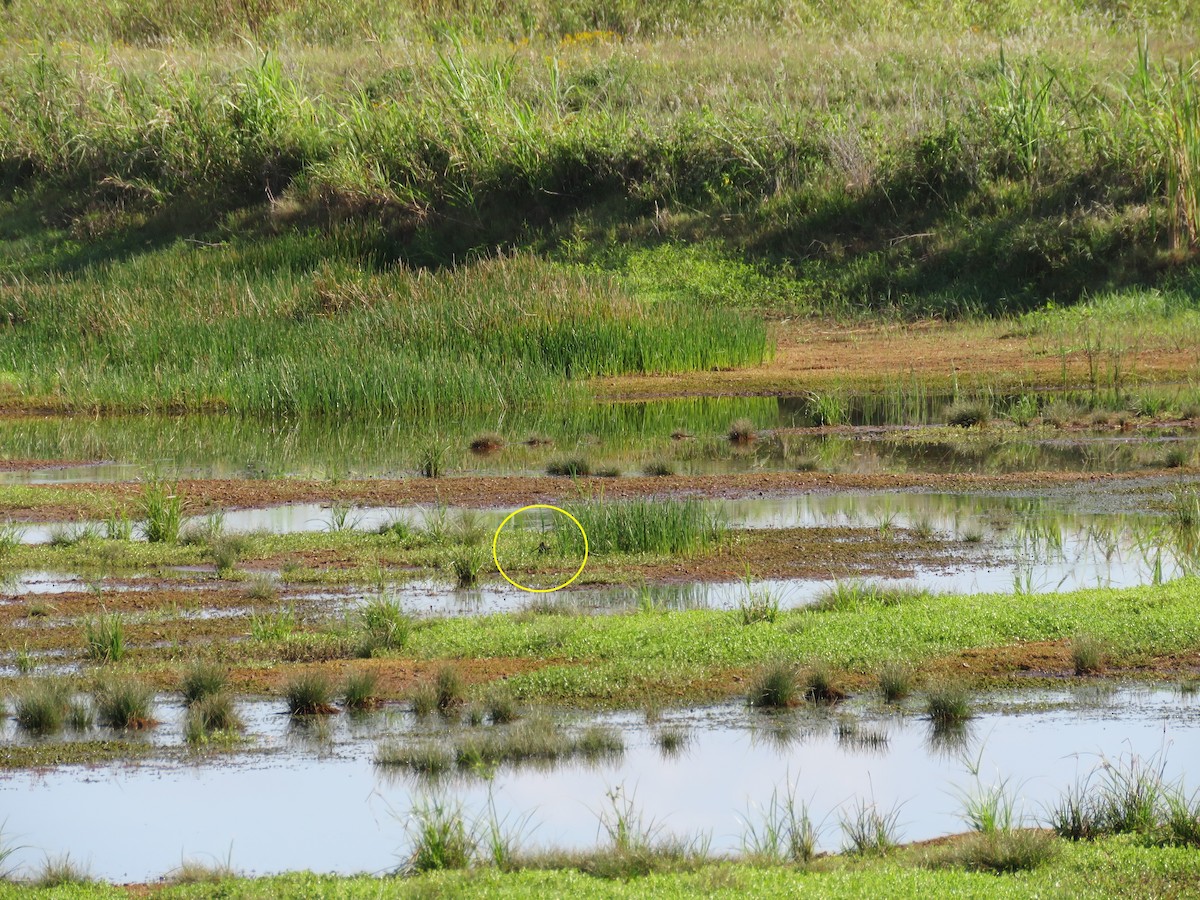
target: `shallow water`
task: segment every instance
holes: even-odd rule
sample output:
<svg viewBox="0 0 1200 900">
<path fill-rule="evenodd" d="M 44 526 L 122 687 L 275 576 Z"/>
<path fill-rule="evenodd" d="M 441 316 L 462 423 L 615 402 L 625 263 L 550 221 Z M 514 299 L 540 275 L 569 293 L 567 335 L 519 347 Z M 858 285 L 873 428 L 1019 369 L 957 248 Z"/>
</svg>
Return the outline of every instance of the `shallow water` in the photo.
<svg viewBox="0 0 1200 900">
<path fill-rule="evenodd" d="M 154 879 L 191 857 L 230 859 L 237 868 L 256 873 L 303 869 L 336 873 L 393 869 L 408 851 L 404 822 L 415 800 L 432 793 L 462 804 L 469 818 L 485 815 L 489 799 L 510 825 L 528 816 L 520 846 L 586 847 L 596 845 L 599 815 L 611 806 L 606 794 L 619 788 L 645 817 L 668 831 L 709 834 L 713 852 L 739 851 L 747 821 L 760 824 L 773 792 L 793 789 L 821 825 L 821 848 L 837 849 L 842 842 L 837 819 L 859 800 L 899 810 L 900 838 L 913 841 L 962 830 L 962 794 L 1005 778 L 1018 797 L 1017 811 L 1031 820 L 1103 759 L 1161 756 L 1167 780 L 1181 777 L 1200 749 L 1200 705 L 1169 690 L 1128 688 L 1111 692 L 1063 691 L 992 698 L 961 743 L 938 741 L 920 716 L 893 714 L 861 701 L 835 713 L 808 710 L 770 716 L 732 705 L 669 712 L 653 727 L 632 712 L 597 717 L 621 730 L 628 748 L 622 758 L 594 765 L 568 764 L 549 770 L 501 767 L 491 780 L 464 775 L 433 785 L 427 780 L 374 766 L 372 757 L 380 739 L 439 730 L 437 723 L 417 725 L 407 713 L 384 711 L 359 720 L 344 716 L 315 729 L 296 729 L 272 702 L 243 703 L 256 749 L 250 752 L 163 763 L 123 764 L 0 773 L 0 804 L 7 818 L 5 836 L 24 847 L 11 862 L 37 867 L 44 853 L 68 852 L 99 876 L 120 881 Z M 686 728 L 690 741 L 678 756 L 663 755 L 653 736 L 666 723 Z M 837 735 L 839 719 L 888 736 L 884 747 L 869 747 Z M 167 721 L 150 740 L 162 745 L 178 744 L 179 708 L 164 705 L 159 714 Z M 10 723 L 4 739 L 16 740 Z"/>
</svg>

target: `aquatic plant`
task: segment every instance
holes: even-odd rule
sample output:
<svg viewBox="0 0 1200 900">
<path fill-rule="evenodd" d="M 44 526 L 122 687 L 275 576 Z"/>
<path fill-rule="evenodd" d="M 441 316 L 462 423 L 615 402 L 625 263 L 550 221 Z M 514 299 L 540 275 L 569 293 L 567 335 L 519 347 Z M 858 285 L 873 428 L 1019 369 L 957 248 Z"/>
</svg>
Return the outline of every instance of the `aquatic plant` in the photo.
<svg viewBox="0 0 1200 900">
<path fill-rule="evenodd" d="M 143 491 L 141 506 L 143 521 L 142 528 L 144 537 L 150 542 L 174 543 L 178 541 L 182 522 L 183 499 L 175 487 L 159 481 L 152 481 L 147 483 Z"/>
<path fill-rule="evenodd" d="M 730 426 L 727 435 L 730 442 L 736 444 L 748 444 L 757 440 L 758 434 L 757 430 L 751 420 L 744 418 L 736 419 Z"/>
<path fill-rule="evenodd" d="M 180 680 L 180 689 L 186 704 L 191 705 L 209 696 L 220 694 L 228 688 L 228 675 L 225 669 L 214 663 L 196 659 L 185 671 Z"/>
<path fill-rule="evenodd" d="M 817 660 L 806 667 L 801 683 L 805 700 L 821 704 L 832 704 L 840 701 L 845 698 L 845 694 L 835 686 L 833 669 L 828 663 L 822 660 Z"/>
<path fill-rule="evenodd" d="M 400 649 L 406 644 L 413 626 L 412 619 L 404 610 L 398 598 L 381 590 L 368 599 L 360 608 L 358 612 L 359 625 L 364 635 L 358 652 L 360 656 L 369 657 L 377 650 L 389 650 Z"/>
<path fill-rule="evenodd" d="M 477 840 L 465 821 L 461 805 L 436 797 L 426 797 L 414 804 L 407 825 L 414 846 L 405 869 L 413 873 L 466 868 L 476 852 Z"/>
<path fill-rule="evenodd" d="M 98 662 L 119 662 L 125 657 L 127 650 L 125 640 L 125 632 L 123 619 L 120 613 L 110 613 L 103 612 L 97 616 L 85 619 L 83 624 L 85 649 L 88 658 Z"/>
<path fill-rule="evenodd" d="M 576 456 L 554 460 L 547 464 L 546 471 L 547 475 L 559 477 L 579 478 L 589 476 L 592 471 L 591 463 L 586 457 Z"/>
<path fill-rule="evenodd" d="M 15 695 L 14 714 L 18 726 L 25 730 L 39 734 L 48 734 L 60 731 L 67 717 L 72 699 L 72 690 L 66 682 L 58 679 L 35 679 L 22 684 Z"/>
<path fill-rule="evenodd" d="M 794 785 L 781 795 L 778 789 L 773 791 L 769 802 L 762 810 L 757 824 L 747 816 L 742 841 L 744 853 L 753 861 L 761 863 L 807 865 L 815 858 L 819 833 L 810 816 L 807 805 L 797 800 Z"/>
<path fill-rule="evenodd" d="M 986 425 L 990 420 L 992 412 L 989 405 L 981 401 L 958 401 L 945 411 L 947 424 L 951 426 L 965 428 Z"/>
<path fill-rule="evenodd" d="M 284 697 L 288 712 L 291 716 L 303 716 L 331 714 L 337 711 L 332 704 L 333 690 L 328 676 L 321 671 L 307 671 L 293 675 L 284 685 Z"/>
<path fill-rule="evenodd" d="M 966 722 L 974 715 L 969 692 L 964 686 L 951 682 L 942 682 L 932 686 L 928 691 L 926 699 L 926 716 L 937 726 L 953 726 Z"/>
<path fill-rule="evenodd" d="M 110 675 L 98 683 L 92 694 L 98 722 L 105 727 L 123 730 L 139 730 L 157 725 L 153 715 L 155 693 L 153 687 L 131 676 Z"/>
<path fill-rule="evenodd" d="M 53 857 L 47 856 L 40 870 L 33 880 L 34 885 L 39 888 L 48 889 L 90 884 L 93 880 L 86 867 L 73 861 L 68 853 Z"/>
<path fill-rule="evenodd" d="M 378 701 L 378 677 L 375 672 L 367 670 L 361 670 L 350 673 L 345 679 L 341 693 L 341 703 L 346 709 L 357 710 L 367 709 L 376 705 Z"/>
<path fill-rule="evenodd" d="M 751 706 L 769 709 L 783 708 L 792 705 L 797 699 L 798 689 L 795 670 L 790 663 L 779 661 L 766 665 L 752 678 L 748 695 L 748 701 Z"/>
<path fill-rule="evenodd" d="M 1076 675 L 1089 675 L 1103 672 L 1109 652 L 1107 642 L 1090 635 L 1084 634 L 1073 637 L 1070 642 L 1072 663 Z"/>
<path fill-rule="evenodd" d="M 915 674 L 911 666 L 897 661 L 888 661 L 881 666 L 878 671 L 879 690 L 885 702 L 890 704 L 899 702 L 909 696 L 913 689 Z"/>
<path fill-rule="evenodd" d="M 564 508 L 582 523 L 586 531 L 589 551 L 597 555 L 612 553 L 654 553 L 687 555 L 698 552 L 723 540 L 727 533 L 727 524 L 719 511 L 699 500 L 642 500 L 618 502 L 602 499 L 580 504 L 567 504 Z M 577 558 L 583 551 L 583 539 L 577 527 L 563 516 L 555 516 L 551 528 L 561 554 Z"/>
<path fill-rule="evenodd" d="M 190 743 L 203 743 L 216 734 L 231 734 L 241 731 L 244 727 L 244 723 L 236 708 L 233 698 L 225 692 L 208 693 L 190 705 L 186 715 L 184 729 L 185 739 Z"/>
<path fill-rule="evenodd" d="M 839 824 L 843 834 L 843 848 L 845 852 L 856 855 L 883 855 L 898 845 L 898 823 L 900 812 L 898 806 L 885 811 L 872 801 L 860 798 L 853 803 L 848 810 L 843 810 L 839 815 Z"/>
</svg>

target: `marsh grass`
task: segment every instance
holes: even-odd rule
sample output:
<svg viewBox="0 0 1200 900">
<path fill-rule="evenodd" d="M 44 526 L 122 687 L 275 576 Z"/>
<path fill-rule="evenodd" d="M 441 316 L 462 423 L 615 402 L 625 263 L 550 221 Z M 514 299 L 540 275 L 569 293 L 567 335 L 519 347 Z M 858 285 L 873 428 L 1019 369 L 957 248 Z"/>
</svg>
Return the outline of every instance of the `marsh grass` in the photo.
<svg viewBox="0 0 1200 900">
<path fill-rule="evenodd" d="M 881 856 L 898 846 L 898 826 L 900 810 L 897 806 L 885 811 L 872 801 L 857 799 L 850 807 L 839 814 L 839 825 L 843 835 L 843 850 L 847 853 L 860 856 Z"/>
<path fill-rule="evenodd" d="M 405 867 L 407 871 L 414 873 L 467 868 L 477 850 L 477 839 L 464 817 L 461 804 L 436 797 L 426 797 L 414 804 L 406 825 L 412 844 L 412 851 Z"/>
<path fill-rule="evenodd" d="M 625 747 L 619 732 L 606 726 L 592 725 L 573 735 L 548 716 L 531 716 L 503 730 L 488 730 L 481 733 L 469 735 L 457 743 L 455 750 L 455 763 L 459 769 L 485 770 L 504 764 L 548 764 L 569 758 L 592 760 L 618 756 L 624 752 Z"/>
<path fill-rule="evenodd" d="M 249 600 L 263 602 L 277 599 L 279 595 L 279 587 L 277 579 L 269 574 L 257 574 L 252 576 L 244 591 L 244 596 Z"/>
<path fill-rule="evenodd" d="M 310 671 L 296 674 L 287 681 L 284 688 L 284 697 L 289 715 L 296 717 L 301 716 L 324 715 L 336 713 L 338 709 L 332 704 L 333 689 L 328 676 L 318 671 Z"/>
<path fill-rule="evenodd" d="M 674 476 L 676 472 L 674 465 L 668 461 L 664 460 L 658 460 L 647 463 L 643 468 L 643 474 L 649 477 L 665 477 Z"/>
<path fill-rule="evenodd" d="M 214 663 L 201 660 L 197 660 L 186 669 L 180 680 L 180 689 L 186 704 L 191 705 L 209 696 L 220 694 L 228 688 L 228 673 L 224 668 Z"/>
<path fill-rule="evenodd" d="M 592 474 L 592 464 L 586 457 L 574 456 L 554 460 L 547 464 L 546 471 L 547 475 L 558 477 L 579 478 L 586 477 Z"/>
<path fill-rule="evenodd" d="M 72 860 L 69 853 L 53 857 L 47 856 L 40 870 L 33 880 L 35 886 L 42 889 L 50 889 L 91 884 L 93 880 L 86 867 Z"/>
<path fill-rule="evenodd" d="M 272 613 L 253 613 L 250 622 L 250 632 L 252 639 L 258 642 L 265 643 L 284 641 L 294 634 L 297 627 L 297 618 L 294 608 L 289 606 Z"/>
<path fill-rule="evenodd" d="M 479 546 L 468 546 L 457 551 L 451 558 L 450 565 L 455 577 L 456 587 L 460 589 L 468 589 L 476 586 L 489 557 L 486 549 Z"/>
<path fill-rule="evenodd" d="M 14 701 L 14 716 L 19 727 L 34 734 L 53 734 L 62 730 L 71 708 L 73 693 L 68 683 L 58 679 L 36 679 L 23 684 L 16 693 Z"/>
<path fill-rule="evenodd" d="M 166 873 L 164 880 L 171 885 L 185 885 L 216 884 L 241 877 L 241 873 L 234 867 L 230 858 L 223 860 L 215 858 L 209 861 L 192 858 L 187 858 L 182 860 L 179 866 Z"/>
<path fill-rule="evenodd" d="M 96 617 L 85 619 L 83 627 L 86 654 L 88 658 L 100 663 L 115 663 L 121 661 L 126 655 L 125 631 L 123 618 L 120 613 L 111 613 L 103 612 Z"/>
<path fill-rule="evenodd" d="M 520 714 L 515 700 L 509 691 L 502 689 L 494 689 L 486 695 L 484 702 L 484 711 L 492 725 L 505 725 L 516 721 Z"/>
<path fill-rule="evenodd" d="M 782 794 L 776 789 L 767 805 L 762 810 L 757 823 L 746 816 L 742 840 L 744 854 L 753 862 L 770 865 L 787 864 L 806 866 L 815 858 L 820 829 L 812 821 L 807 805 L 797 800 L 794 786 Z"/>
<path fill-rule="evenodd" d="M 821 591 L 809 608 L 818 611 L 857 611 L 872 606 L 891 606 L 927 599 L 930 595 L 929 591 L 916 585 L 906 584 L 890 584 L 859 580 L 837 581 Z"/>
<path fill-rule="evenodd" d="M 378 704 L 378 677 L 373 671 L 361 670 L 349 674 L 343 683 L 341 694 L 341 701 L 344 708 L 352 710 L 362 710 L 372 708 Z"/>
<path fill-rule="evenodd" d="M 727 523 L 718 510 L 698 500 L 642 500 L 617 502 L 601 500 L 580 504 L 570 504 L 565 507 L 585 528 L 590 552 L 597 555 L 612 553 L 649 553 L 690 555 L 720 543 L 727 535 Z M 577 527 L 563 516 L 554 516 L 551 532 L 562 554 L 578 558 L 583 552 L 583 539 Z"/>
<path fill-rule="evenodd" d="M 746 418 L 742 418 L 734 421 L 730 426 L 727 435 L 730 442 L 734 444 L 746 445 L 754 442 L 758 436 L 758 432 L 752 421 Z"/>
<path fill-rule="evenodd" d="M 248 541 L 244 536 L 235 534 L 221 534 L 216 536 L 208 535 L 199 540 L 206 547 L 206 554 L 213 563 L 218 576 L 227 577 L 236 571 L 238 564 L 247 553 Z M 262 590 L 266 587 L 252 580 L 250 589 Z M 259 578 L 267 576 L 255 576 Z"/>
<path fill-rule="evenodd" d="M 812 663 L 805 668 L 801 683 L 805 700 L 815 703 L 829 705 L 837 703 L 844 699 L 846 695 L 835 684 L 835 674 L 833 668 L 826 662 L 821 659 Z"/>
<path fill-rule="evenodd" d="M 113 513 L 106 517 L 103 523 L 103 532 L 105 540 L 116 541 L 128 541 L 132 539 L 134 530 L 134 523 L 127 513 Z"/>
<path fill-rule="evenodd" d="M 370 657 L 374 652 L 401 649 L 407 642 L 413 626 L 412 619 L 404 610 L 398 598 L 385 592 L 380 591 L 367 600 L 358 610 L 358 620 L 362 635 L 359 650 L 359 656 Z"/>
<path fill-rule="evenodd" d="M 752 706 L 767 709 L 780 709 L 793 705 L 798 699 L 799 691 L 795 669 L 792 664 L 782 661 L 778 661 L 765 666 L 752 678 L 748 696 L 748 703 Z"/>
<path fill-rule="evenodd" d="M 946 410 L 946 416 L 947 424 L 954 427 L 968 428 L 986 425 L 991 419 L 992 411 L 989 405 L 981 401 L 958 401 Z"/>
<path fill-rule="evenodd" d="M 781 609 L 781 601 L 778 594 L 765 586 L 755 584 L 748 571 L 743 581 L 744 590 L 739 597 L 738 616 L 742 624 L 746 626 L 760 622 L 774 623 L 778 619 Z"/>
<path fill-rule="evenodd" d="M 179 539 L 182 522 L 183 498 L 179 495 L 175 487 L 159 481 L 151 481 L 144 487 L 141 510 L 143 518 L 142 528 L 143 534 L 148 542 L 176 543 Z"/>
<path fill-rule="evenodd" d="M 1034 870 L 1050 862 L 1057 854 L 1059 848 L 1054 835 L 1034 829 L 1015 829 L 965 835 L 927 852 L 922 859 L 922 864 L 934 868 L 956 868 L 974 872 L 985 872 L 999 875 Z"/>
<path fill-rule="evenodd" d="M 1092 635 L 1082 634 L 1072 638 L 1070 644 L 1072 661 L 1075 674 L 1079 676 L 1099 674 L 1103 672 L 1106 666 L 1109 653 L 1108 643 Z"/>
<path fill-rule="evenodd" d="M 440 667 L 436 674 L 433 684 L 436 706 L 439 711 L 446 712 L 462 705 L 466 700 L 466 688 L 458 669 L 449 665 Z"/>
<path fill-rule="evenodd" d="M 952 682 L 942 682 L 929 687 L 926 698 L 926 715 L 936 727 L 952 727 L 962 725 L 974 716 L 969 689 L 963 686 Z"/>
<path fill-rule="evenodd" d="M 884 702 L 891 704 L 897 703 L 909 697 L 914 689 L 915 672 L 910 665 L 897 661 L 888 661 L 882 665 L 878 671 L 879 690 Z"/>
<path fill-rule="evenodd" d="M 434 777 L 450 772 L 455 767 L 455 754 L 451 748 L 441 743 L 427 739 L 418 741 L 400 742 L 394 741 L 382 744 L 378 747 L 374 758 L 375 764 L 380 766 L 404 768 L 420 775 Z"/>
<path fill-rule="evenodd" d="M 207 694 L 189 705 L 185 720 L 184 729 L 185 739 L 191 744 L 204 743 L 218 735 L 232 735 L 244 730 L 244 722 L 237 711 L 235 702 L 228 693 L 220 692 Z"/>
<path fill-rule="evenodd" d="M 152 727 L 158 724 L 154 717 L 154 688 L 132 676 L 110 675 L 99 681 L 92 694 L 98 722 L 103 726 L 119 730 L 140 730 Z"/>
</svg>

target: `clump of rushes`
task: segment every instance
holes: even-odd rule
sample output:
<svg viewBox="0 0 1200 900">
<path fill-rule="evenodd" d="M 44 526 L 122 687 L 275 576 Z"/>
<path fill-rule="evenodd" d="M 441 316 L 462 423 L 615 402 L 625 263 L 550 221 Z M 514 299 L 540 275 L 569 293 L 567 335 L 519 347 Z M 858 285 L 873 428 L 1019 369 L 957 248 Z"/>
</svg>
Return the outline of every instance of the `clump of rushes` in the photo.
<svg viewBox="0 0 1200 900">
<path fill-rule="evenodd" d="M 1164 459 L 1164 467 L 1169 468 L 1180 468 L 1188 465 L 1190 458 L 1190 454 L 1185 450 L 1178 448 L 1174 448 L 1166 452 Z"/>
<path fill-rule="evenodd" d="M 69 854 L 56 857 L 47 857 L 40 872 L 34 881 L 35 885 L 40 888 L 50 888 L 89 884 L 93 880 L 85 868 L 71 860 Z"/>
<path fill-rule="evenodd" d="M 261 573 L 252 576 L 245 589 L 245 598 L 253 601 L 269 601 L 277 599 L 279 591 L 276 578 L 268 574 Z"/>
<path fill-rule="evenodd" d="M 180 682 L 180 689 L 187 704 L 191 705 L 209 696 L 220 694 L 227 688 L 228 682 L 226 671 L 215 664 L 203 661 L 195 661 L 184 673 Z"/>
<path fill-rule="evenodd" d="M 423 477 L 436 479 L 445 474 L 448 459 L 451 447 L 446 441 L 434 440 L 427 443 L 419 450 L 418 463 L 418 468 Z"/>
<path fill-rule="evenodd" d="M 791 664 L 781 661 L 768 664 L 752 680 L 748 697 L 748 701 L 751 706 L 769 709 L 785 708 L 796 702 L 798 691 L 795 670 Z"/>
<path fill-rule="evenodd" d="M 474 587 L 477 583 L 486 561 L 486 555 L 484 549 L 480 547 L 466 547 L 454 554 L 451 560 L 451 567 L 454 573 L 457 587 L 463 589 Z"/>
<path fill-rule="evenodd" d="M 412 625 L 412 621 L 396 598 L 381 592 L 367 601 L 359 610 L 359 619 L 364 634 L 363 643 L 360 649 L 360 656 L 371 656 L 375 650 L 401 649 L 407 641 Z"/>
<path fill-rule="evenodd" d="M 1100 639 L 1090 635 L 1084 634 L 1073 637 L 1071 641 L 1071 655 L 1075 674 L 1079 676 L 1097 674 L 1103 672 L 1106 665 L 1108 650 L 1106 643 Z"/>
<path fill-rule="evenodd" d="M 284 695 L 289 715 L 296 716 L 331 714 L 337 711 L 332 702 L 333 691 L 329 679 L 323 672 L 311 671 L 296 674 L 285 684 Z"/>
<path fill-rule="evenodd" d="M 436 698 L 436 706 L 439 711 L 445 712 L 464 704 L 466 697 L 466 690 L 458 670 L 451 666 L 444 666 L 438 671 L 434 683 Z"/>
<path fill-rule="evenodd" d="M 810 665 L 806 671 L 803 682 L 805 699 L 811 702 L 823 704 L 833 704 L 845 699 L 845 694 L 833 684 L 833 672 L 830 666 L 822 660 Z"/>
<path fill-rule="evenodd" d="M 511 694 L 505 690 L 494 690 L 485 698 L 484 711 L 493 725 L 501 725 L 510 723 L 516 720 L 519 714 L 514 700 Z"/>
<path fill-rule="evenodd" d="M 683 726 L 675 724 L 663 727 L 655 734 L 655 741 L 662 753 L 666 756 L 673 756 L 679 754 L 686 748 L 690 738 L 690 734 Z"/>
<path fill-rule="evenodd" d="M 731 443 L 738 444 L 748 444 L 753 442 L 758 438 L 758 433 L 751 420 L 744 418 L 740 418 L 731 423 L 728 433 L 728 438 Z"/>
<path fill-rule="evenodd" d="M 663 460 L 659 460 L 648 463 L 644 468 L 643 472 L 646 476 L 653 477 L 665 477 L 672 476 L 676 474 L 674 467 L 668 462 Z"/>
<path fill-rule="evenodd" d="M 963 724 L 974 715 L 969 694 L 966 688 L 957 684 L 945 682 L 931 688 L 927 696 L 926 713 L 935 726 L 954 726 Z"/>
<path fill-rule="evenodd" d="M 451 749 L 439 743 L 426 740 L 420 742 L 407 744 L 398 742 L 382 745 L 376 750 L 375 763 L 380 766 L 405 768 L 420 775 L 435 776 L 448 772 L 455 764 L 455 755 Z"/>
<path fill-rule="evenodd" d="M 469 449 L 476 454 L 486 454 L 495 452 L 503 448 L 505 444 L 504 439 L 498 434 L 494 432 L 486 432 L 473 437 L 469 444 Z"/>
<path fill-rule="evenodd" d="M 991 419 L 991 409 L 987 404 L 977 401 L 959 401 L 949 407 L 946 413 L 947 423 L 952 426 L 965 428 L 986 425 Z"/>
<path fill-rule="evenodd" d="M 896 703 L 906 698 L 912 693 L 914 674 L 911 667 L 898 661 L 890 661 L 883 664 L 880 669 L 878 675 L 880 693 L 886 703 Z"/>
<path fill-rule="evenodd" d="M 92 695 L 100 724 L 110 728 L 125 730 L 138 730 L 154 726 L 158 722 L 153 718 L 154 692 L 152 687 L 134 678 L 126 676 L 110 676 L 99 683 Z"/>
<path fill-rule="evenodd" d="M 182 520 L 182 510 L 183 500 L 174 487 L 154 480 L 146 485 L 142 498 L 143 532 L 146 540 L 152 543 L 158 542 L 173 543 L 178 542 Z"/>
<path fill-rule="evenodd" d="M 427 717 L 438 710 L 438 696 L 435 686 L 429 681 L 416 686 L 413 691 L 411 697 L 414 714 L 421 718 Z"/>
<path fill-rule="evenodd" d="M 102 612 L 98 617 L 86 619 L 84 623 L 84 634 L 86 655 L 91 659 L 100 662 L 119 662 L 126 654 L 123 619 L 120 614 Z"/>
<path fill-rule="evenodd" d="M 244 725 L 231 696 L 226 693 L 208 694 L 189 707 L 185 724 L 185 738 L 191 743 L 201 742 L 216 734 L 230 734 L 241 731 Z"/>
<path fill-rule="evenodd" d="M 15 718 L 19 727 L 36 734 L 51 734 L 61 730 L 68 714 L 72 699 L 70 686 L 58 679 L 39 679 L 24 683 L 15 698 Z"/>
<path fill-rule="evenodd" d="M 583 457 L 576 456 L 564 458 L 552 461 L 547 465 L 546 471 L 549 476 L 576 478 L 589 476 L 592 472 L 590 461 Z"/>
<path fill-rule="evenodd" d="M 378 677 L 374 672 L 362 670 L 349 674 L 344 682 L 341 694 L 342 705 L 347 709 L 360 710 L 372 708 L 378 703 L 377 691 L 378 687 Z"/>
<path fill-rule="evenodd" d="M 467 868 L 476 850 L 476 840 L 464 819 L 461 805 L 452 805 L 439 799 L 429 798 L 414 806 L 410 819 L 409 827 L 412 834 L 413 851 L 406 868 L 412 873 Z"/>
</svg>

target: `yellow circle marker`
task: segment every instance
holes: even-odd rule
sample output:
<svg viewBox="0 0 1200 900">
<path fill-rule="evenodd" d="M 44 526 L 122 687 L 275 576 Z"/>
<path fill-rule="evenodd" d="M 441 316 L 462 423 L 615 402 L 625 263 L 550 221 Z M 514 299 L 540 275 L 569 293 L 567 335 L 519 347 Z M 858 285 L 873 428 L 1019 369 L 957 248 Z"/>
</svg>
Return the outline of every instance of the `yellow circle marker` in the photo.
<svg viewBox="0 0 1200 900">
<path fill-rule="evenodd" d="M 492 544 L 493 554 L 493 559 L 500 574 L 512 585 L 524 591 L 538 593 L 547 593 L 556 591 L 566 587 L 573 582 L 582 574 L 588 558 L 589 548 L 586 532 L 578 519 L 564 509 L 552 505 L 542 504 L 533 504 L 521 508 L 508 515 L 501 523 L 495 533 Z M 497 552 L 498 539 L 502 530 L 509 521 L 522 512 L 534 509 L 549 509 L 564 515 L 571 520 L 580 531 L 584 542 L 584 557 L 577 571 L 566 581 L 554 587 L 543 589 L 529 587 L 521 584 L 510 577 L 499 563 Z"/>
</svg>

